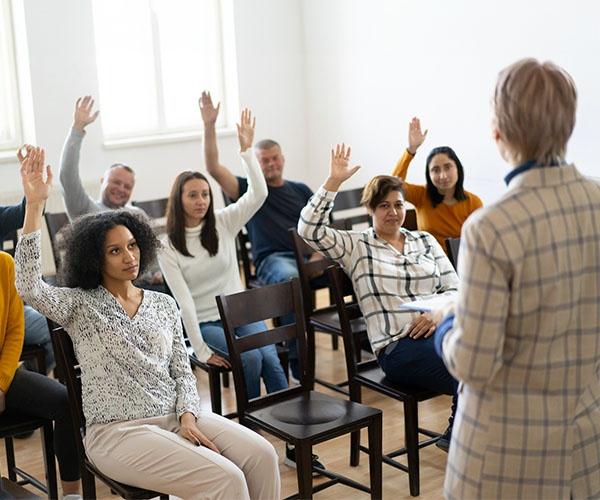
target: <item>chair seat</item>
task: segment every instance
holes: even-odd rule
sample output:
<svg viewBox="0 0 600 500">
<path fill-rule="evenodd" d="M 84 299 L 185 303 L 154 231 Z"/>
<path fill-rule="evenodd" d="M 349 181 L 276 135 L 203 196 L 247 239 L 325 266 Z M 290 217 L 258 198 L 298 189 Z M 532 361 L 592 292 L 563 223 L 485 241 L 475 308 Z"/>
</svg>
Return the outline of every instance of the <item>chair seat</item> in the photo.
<svg viewBox="0 0 600 500">
<path fill-rule="evenodd" d="M 322 437 L 326 439 L 349 432 L 349 428 L 353 427 L 362 420 L 367 424 L 372 417 L 380 413 L 380 410 L 357 403 L 310 391 L 281 402 L 276 405 L 248 412 L 247 417 L 285 440 L 291 441 L 309 439 L 315 443 Z M 332 436 L 331 431 L 336 431 Z"/>
<path fill-rule="evenodd" d="M 338 312 L 334 305 L 326 308 L 320 309 L 313 312 L 310 317 L 310 323 L 316 330 L 331 333 L 335 333 L 341 335 L 341 329 Z M 350 321 L 353 334 L 357 335 L 361 333 L 366 333 L 366 322 L 363 316 Z"/>
<path fill-rule="evenodd" d="M 12 412 L 10 410 L 0 415 L 0 439 L 18 434 L 29 432 L 37 429 L 43 426 L 48 421 L 45 419 L 31 416 L 20 413 Z"/>
<path fill-rule="evenodd" d="M 20 485 L 13 481 L 5 477 L 2 477 L 1 480 L 2 481 L 0 489 L 0 499 L 6 498 L 15 499 L 24 499 L 31 500 L 40 499 L 43 498 L 35 495 L 30 491 L 24 488 Z"/>
<path fill-rule="evenodd" d="M 114 480 L 105 475 L 101 472 L 85 457 L 85 465 L 94 475 L 98 477 L 114 491 L 124 498 L 129 499 L 149 499 L 159 497 L 165 494 L 133 486 L 124 484 Z"/>
<path fill-rule="evenodd" d="M 360 383 L 389 396 L 402 401 L 409 398 L 413 398 L 420 402 L 440 395 L 440 393 L 424 390 L 400 386 L 388 380 L 381 367 L 376 366 L 371 368 L 361 371 L 356 376 L 355 380 Z"/>
</svg>

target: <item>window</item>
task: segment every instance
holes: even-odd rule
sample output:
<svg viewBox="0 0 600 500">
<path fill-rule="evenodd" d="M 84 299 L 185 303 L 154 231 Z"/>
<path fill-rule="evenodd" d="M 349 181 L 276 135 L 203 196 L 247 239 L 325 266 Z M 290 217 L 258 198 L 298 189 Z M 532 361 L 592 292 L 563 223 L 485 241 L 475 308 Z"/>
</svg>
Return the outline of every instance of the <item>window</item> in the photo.
<svg viewBox="0 0 600 500">
<path fill-rule="evenodd" d="M 197 101 L 203 88 L 210 90 L 214 99 L 222 102 L 219 127 L 227 127 L 234 121 L 229 110 L 237 110 L 235 59 L 233 35 L 233 17 L 231 0 L 97 0 L 93 0 L 93 8 L 100 104 L 104 133 L 106 141 L 178 134 L 202 130 Z"/>
<path fill-rule="evenodd" d="M 0 0 L 0 90 L 0 135 L 0 152 L 10 152 L 11 156 L 20 144 L 22 139 L 17 72 L 15 61 L 15 54 L 11 6 L 9 0 Z"/>
</svg>

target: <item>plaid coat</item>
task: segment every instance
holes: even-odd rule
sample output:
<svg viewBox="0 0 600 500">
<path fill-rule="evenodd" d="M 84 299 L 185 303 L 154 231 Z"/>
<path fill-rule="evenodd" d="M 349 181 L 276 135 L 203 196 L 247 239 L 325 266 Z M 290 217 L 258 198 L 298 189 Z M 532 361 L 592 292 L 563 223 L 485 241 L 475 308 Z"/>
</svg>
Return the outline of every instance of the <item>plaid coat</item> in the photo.
<svg viewBox="0 0 600 500">
<path fill-rule="evenodd" d="M 444 488 L 445 496 L 452 499 L 481 498 L 600 498 L 600 185 L 586 179 L 571 165 L 531 169 L 511 179 L 508 192 L 496 203 L 473 214 L 463 228 L 459 258 L 460 291 L 453 328 L 443 340 L 444 358 L 450 372 L 460 381 L 458 410 L 453 432 Z"/>
</svg>

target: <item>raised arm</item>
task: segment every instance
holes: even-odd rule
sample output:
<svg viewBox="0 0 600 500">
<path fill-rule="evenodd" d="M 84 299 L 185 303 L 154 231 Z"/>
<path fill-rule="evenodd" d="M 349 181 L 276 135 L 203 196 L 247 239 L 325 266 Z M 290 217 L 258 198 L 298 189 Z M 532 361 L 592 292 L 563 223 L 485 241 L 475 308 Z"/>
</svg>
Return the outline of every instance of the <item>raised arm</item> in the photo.
<svg viewBox="0 0 600 500">
<path fill-rule="evenodd" d="M 79 166 L 81 145 L 85 134 L 85 127 L 97 119 L 99 111 L 93 112 L 94 101 L 90 96 L 86 96 L 76 100 L 73 125 L 65 141 L 61 155 L 59 179 L 63 189 L 63 194 L 68 217 L 72 219 L 80 215 L 97 211 L 97 204 L 85 191 L 80 177 Z"/>
<path fill-rule="evenodd" d="M 424 186 L 407 183 L 406 178 L 408 172 L 408 168 L 418 149 L 422 144 L 427 136 L 428 130 L 422 132 L 419 118 L 413 117 L 409 123 L 408 136 L 408 146 L 404 151 L 394 168 L 392 175 L 401 178 L 405 181 L 404 186 L 406 200 L 418 207 L 421 205 L 426 194 L 426 190 Z"/>
<path fill-rule="evenodd" d="M 300 236 L 314 249 L 329 258 L 338 261 L 345 269 L 349 269 L 352 250 L 356 241 L 361 233 L 333 229 L 329 225 L 329 216 L 338 190 L 342 183 L 349 178 L 358 170 L 360 166 L 349 167 L 351 148 L 339 143 L 331 153 L 330 173 L 325 182 L 317 191 L 302 210 L 297 229 Z"/>
<path fill-rule="evenodd" d="M 229 230 L 232 235 L 236 235 L 241 229 L 263 204 L 268 195 L 268 190 L 266 181 L 256 158 L 252 151 L 252 147 L 255 128 L 255 118 L 253 118 L 250 110 L 246 109 L 241 112 L 240 124 L 237 124 L 238 137 L 240 146 L 240 156 L 242 157 L 245 171 L 248 179 L 248 190 L 237 201 L 220 211 L 218 215 Z"/>
<path fill-rule="evenodd" d="M 219 162 L 219 157 L 215 126 L 220 108 L 220 102 L 215 108 L 209 92 L 203 90 L 199 103 L 202 119 L 204 123 L 204 148 L 205 162 L 208 173 L 217 181 L 226 195 L 233 200 L 237 200 L 239 196 L 239 184 L 236 176 L 231 173 L 230 170 Z"/>
<path fill-rule="evenodd" d="M 45 154 L 43 149 L 26 146 L 27 153 L 21 164 L 21 177 L 26 200 L 26 204 L 23 234 L 20 239 L 15 252 L 16 272 L 16 287 L 20 295 L 33 307 L 47 317 L 59 324 L 66 327 L 69 323 L 75 307 L 75 293 L 74 289 L 53 287 L 42 281 L 41 264 L 41 229 L 43 210 L 51 188 L 53 176 L 51 168 L 45 165 Z"/>
</svg>

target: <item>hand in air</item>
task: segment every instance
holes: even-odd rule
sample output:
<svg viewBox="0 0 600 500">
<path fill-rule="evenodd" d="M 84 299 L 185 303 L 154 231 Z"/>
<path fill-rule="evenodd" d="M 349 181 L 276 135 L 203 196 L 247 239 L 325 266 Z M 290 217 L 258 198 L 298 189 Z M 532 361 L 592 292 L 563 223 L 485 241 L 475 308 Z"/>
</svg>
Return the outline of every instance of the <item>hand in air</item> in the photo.
<svg viewBox="0 0 600 500">
<path fill-rule="evenodd" d="M 220 108 L 220 101 L 217 105 L 215 109 L 209 92 L 203 91 L 199 100 L 199 105 L 201 113 L 202 119 L 205 125 L 208 124 L 215 124 L 216 120 L 217 120 Z"/>
<path fill-rule="evenodd" d="M 256 120 L 252 116 L 251 111 L 247 108 L 242 111 L 239 124 L 236 124 L 237 128 L 238 137 L 240 146 L 240 151 L 243 152 L 252 147 L 254 137 L 255 125 Z"/>
<path fill-rule="evenodd" d="M 99 111 L 93 112 L 94 100 L 91 96 L 85 96 L 85 97 L 77 99 L 75 107 L 74 116 L 73 128 L 81 132 L 85 129 L 85 127 L 95 121 L 99 115 Z"/>
<path fill-rule="evenodd" d="M 217 453 L 220 453 L 216 445 L 205 436 L 199 429 L 197 425 L 196 418 L 192 413 L 187 412 L 182 415 L 180 419 L 180 427 L 179 434 L 183 437 L 197 446 L 204 446 Z"/>
<path fill-rule="evenodd" d="M 25 145 L 17 151 L 17 156 L 21 164 L 20 171 L 24 193 L 28 203 L 42 203 L 47 200 L 52 184 L 53 175 L 51 167 L 45 165 L 45 152 L 43 148 L 35 147 L 29 145 Z"/>
<path fill-rule="evenodd" d="M 428 132 L 427 128 L 423 133 L 421 130 L 421 126 L 420 121 L 417 117 L 413 117 L 409 124 L 408 139 L 408 149 L 410 153 L 414 155 L 418 149 L 424 141 Z"/>
<path fill-rule="evenodd" d="M 330 178 L 331 178 L 340 183 L 344 182 L 358 171 L 362 167 L 358 166 L 350 167 L 349 162 L 351 154 L 351 148 L 344 145 L 346 144 L 338 144 L 335 149 L 331 149 Z"/>
</svg>

